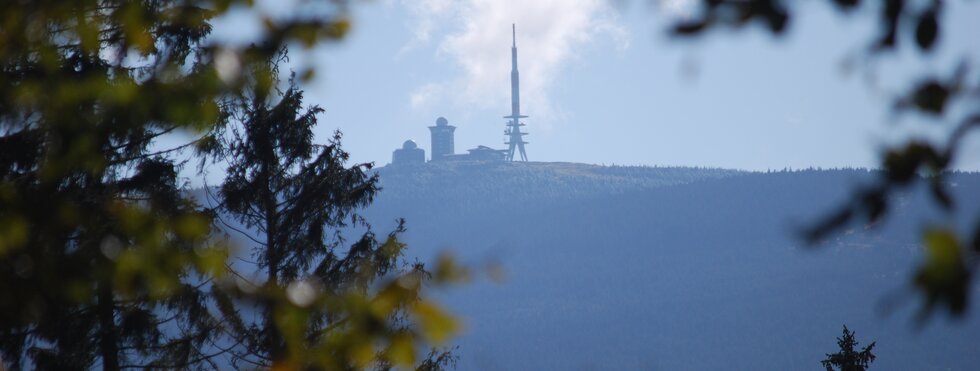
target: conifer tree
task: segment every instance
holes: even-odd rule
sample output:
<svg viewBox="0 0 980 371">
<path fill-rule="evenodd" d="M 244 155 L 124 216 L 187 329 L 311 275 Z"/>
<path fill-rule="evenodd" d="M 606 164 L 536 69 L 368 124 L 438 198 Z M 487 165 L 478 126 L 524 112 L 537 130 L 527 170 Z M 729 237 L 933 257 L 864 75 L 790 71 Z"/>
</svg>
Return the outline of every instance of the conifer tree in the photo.
<svg viewBox="0 0 980 371">
<path fill-rule="evenodd" d="M 241 285 L 216 287 L 214 295 L 229 326 L 226 331 L 238 346 L 232 350 L 234 365 L 279 366 L 322 369 L 341 369 L 413 365 L 420 338 L 434 334 L 436 342 L 455 327 L 450 318 L 418 296 L 423 283 L 430 275 L 421 264 L 408 265 L 400 260 L 404 246 L 396 238 L 404 229 L 401 223 L 385 239 L 378 239 L 367 222 L 356 211 L 369 204 L 378 191 L 378 175 L 370 174 L 371 164 L 346 165 L 349 155 L 341 148 L 339 131 L 324 146 L 314 143 L 314 130 L 321 107 L 303 107 L 303 93 L 291 78 L 288 88 L 273 97 L 248 89 L 228 104 L 235 117 L 224 136 L 220 157 L 228 163 L 227 176 L 220 190 L 221 210 L 259 235 L 247 237 L 254 243 L 253 258 L 260 277 L 251 289 L 241 290 Z M 455 361 L 452 353 L 434 351 L 422 366 L 435 371 Z M 339 230 L 346 227 L 365 227 L 365 233 L 348 245 Z M 262 314 L 256 321 L 245 318 L 240 314 L 251 309 Z M 274 62 L 265 72 L 278 75 Z M 235 273 L 243 277 L 254 275 L 240 270 Z M 420 328 L 407 318 L 413 313 Z"/>
<path fill-rule="evenodd" d="M 865 371 L 876 358 L 872 351 L 876 343 L 873 342 L 859 351 L 854 350 L 859 345 L 853 334 L 845 325 L 843 328 L 843 336 L 836 339 L 840 350 L 838 353 L 826 354 L 826 359 L 820 362 L 828 371 L 833 371 L 836 369 L 842 371 Z"/>
</svg>

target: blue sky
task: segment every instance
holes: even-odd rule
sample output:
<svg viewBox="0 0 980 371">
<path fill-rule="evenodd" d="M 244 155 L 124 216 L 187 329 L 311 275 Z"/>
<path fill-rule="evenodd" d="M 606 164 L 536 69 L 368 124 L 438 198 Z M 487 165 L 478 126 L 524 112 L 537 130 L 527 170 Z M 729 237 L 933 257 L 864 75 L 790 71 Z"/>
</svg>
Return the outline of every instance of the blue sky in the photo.
<svg viewBox="0 0 980 371">
<path fill-rule="evenodd" d="M 335 128 L 345 132 L 344 144 L 355 162 L 389 163 L 392 151 L 410 138 L 429 151 L 428 127 L 441 115 L 456 126 L 456 153 L 481 145 L 503 148 L 504 115 L 509 114 L 510 24 L 516 22 L 522 84 L 522 109 L 527 113 L 528 155 L 532 161 L 563 161 L 604 164 L 705 166 L 753 170 L 814 167 L 875 166 L 884 147 L 913 135 L 940 138 L 952 123 L 936 124 L 914 117 L 897 117 L 888 109 L 893 96 L 914 82 L 907 78 L 921 73 L 949 71 L 962 58 L 980 62 L 980 24 L 974 21 L 980 7 L 977 2 L 948 2 L 945 10 L 950 22 L 938 50 L 926 59 L 909 52 L 872 61 L 856 58 L 875 33 L 874 8 L 866 7 L 850 17 L 839 15 L 825 2 L 799 4 L 788 34 L 777 39 L 754 27 L 737 33 L 718 32 L 692 43 L 666 38 L 667 20 L 686 15 L 687 0 L 605 2 L 600 0 L 388 0 L 353 4 L 354 29 L 342 43 L 323 45 L 310 52 L 293 52 L 293 63 L 317 66 L 317 77 L 306 85 L 308 103 L 324 107 L 317 135 L 324 140 Z M 215 37 L 248 35 L 244 21 L 218 23 Z M 980 161 L 960 161 L 959 168 L 980 170 Z M 980 151 L 971 149 L 963 157 L 980 159 Z M 847 59 L 857 61 L 849 74 L 845 67 Z"/>
</svg>

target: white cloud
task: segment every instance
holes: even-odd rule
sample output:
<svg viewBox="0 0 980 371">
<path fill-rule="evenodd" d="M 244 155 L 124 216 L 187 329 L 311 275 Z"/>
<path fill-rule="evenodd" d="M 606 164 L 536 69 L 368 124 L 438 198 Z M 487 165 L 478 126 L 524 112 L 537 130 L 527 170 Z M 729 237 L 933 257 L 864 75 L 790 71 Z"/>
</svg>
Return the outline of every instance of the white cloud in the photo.
<svg viewBox="0 0 980 371">
<path fill-rule="evenodd" d="M 431 103 L 438 95 L 442 93 L 440 84 L 429 83 L 422 86 L 413 91 L 410 96 L 410 104 L 413 109 L 421 108 Z"/>
<path fill-rule="evenodd" d="M 411 48 L 435 42 L 439 55 L 447 56 L 459 69 L 443 81 L 419 87 L 411 96 L 411 106 L 418 108 L 427 102 L 452 102 L 456 104 L 484 108 L 500 107 L 504 112 L 509 105 L 509 88 L 511 24 L 516 22 L 520 72 L 522 105 L 537 120 L 553 121 L 559 114 L 549 98 L 549 91 L 567 60 L 581 56 L 577 52 L 585 45 L 598 41 L 609 41 L 622 50 L 629 46 L 629 34 L 617 22 L 615 9 L 605 0 L 405 0 L 403 4 L 413 16 L 414 37 L 405 48 Z"/>
<path fill-rule="evenodd" d="M 698 4 L 696 0 L 658 0 L 658 5 L 659 9 L 665 12 L 669 16 L 675 17 L 683 19 L 692 16 Z"/>
<path fill-rule="evenodd" d="M 409 26 L 413 28 L 413 37 L 401 50 L 402 53 L 410 51 L 420 45 L 430 42 L 432 33 L 435 29 L 438 21 L 442 20 L 458 3 L 453 0 L 404 0 L 402 3 L 413 17 L 412 24 Z"/>
</svg>

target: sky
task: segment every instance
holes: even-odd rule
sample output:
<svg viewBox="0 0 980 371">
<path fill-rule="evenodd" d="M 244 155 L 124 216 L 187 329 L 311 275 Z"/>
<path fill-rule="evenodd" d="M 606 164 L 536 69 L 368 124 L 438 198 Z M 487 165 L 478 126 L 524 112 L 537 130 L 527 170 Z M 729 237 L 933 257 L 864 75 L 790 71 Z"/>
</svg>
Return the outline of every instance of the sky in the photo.
<svg viewBox="0 0 980 371">
<path fill-rule="evenodd" d="M 429 153 L 429 127 L 441 116 L 456 127 L 456 153 L 481 145 L 504 149 L 505 115 L 509 114 L 511 23 L 516 24 L 523 111 L 526 115 L 527 150 L 530 161 L 561 161 L 611 165 L 696 166 L 764 171 L 791 168 L 875 167 L 885 147 L 915 136 L 940 139 L 953 122 L 938 123 L 913 116 L 896 116 L 890 108 L 893 97 L 914 83 L 909 76 L 950 71 L 961 59 L 980 60 L 980 24 L 973 19 L 980 9 L 978 2 L 948 2 L 945 9 L 948 23 L 937 50 L 925 59 L 911 50 L 874 60 L 857 57 L 877 32 L 872 6 L 848 17 L 838 13 L 826 2 L 799 3 L 788 33 L 776 38 L 755 26 L 738 32 L 722 31 L 689 42 L 667 37 L 670 20 L 684 17 L 694 11 L 689 0 L 642 1 L 564 0 L 384 0 L 352 4 L 353 29 L 346 39 L 307 51 L 292 51 L 292 63 L 317 67 L 316 77 L 305 85 L 307 103 L 324 107 L 317 131 L 318 140 L 325 141 L 335 129 L 344 132 L 343 144 L 354 162 L 390 163 L 392 151 L 411 138 Z M 216 23 L 215 38 L 244 38 L 258 28 L 249 26 L 248 17 L 239 14 Z M 980 146 L 970 145 L 957 167 L 980 171 Z M 289 8 L 288 3 L 263 8 L 272 13 Z"/>
</svg>

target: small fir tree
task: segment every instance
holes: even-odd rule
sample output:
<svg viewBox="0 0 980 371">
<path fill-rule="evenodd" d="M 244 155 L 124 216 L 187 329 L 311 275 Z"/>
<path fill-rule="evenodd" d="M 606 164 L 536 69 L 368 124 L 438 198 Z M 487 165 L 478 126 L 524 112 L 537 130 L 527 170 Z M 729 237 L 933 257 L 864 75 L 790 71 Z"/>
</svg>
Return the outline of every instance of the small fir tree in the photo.
<svg viewBox="0 0 980 371">
<path fill-rule="evenodd" d="M 859 351 L 854 350 L 859 345 L 854 336 L 854 332 L 850 331 L 845 325 L 843 328 L 843 336 L 836 339 L 840 350 L 838 353 L 826 354 L 826 359 L 821 362 L 827 371 L 833 371 L 836 369 L 842 371 L 865 371 L 876 358 L 872 352 L 875 342 L 873 342 Z"/>
</svg>

